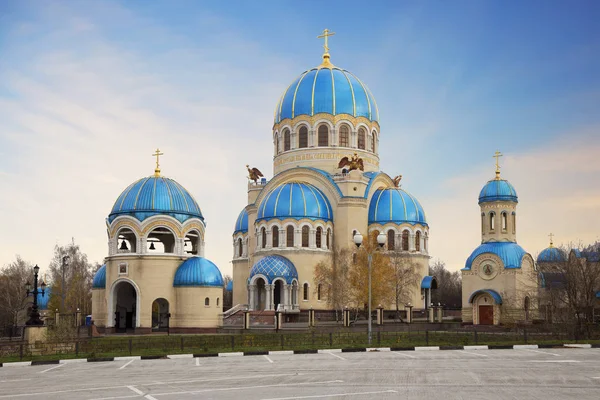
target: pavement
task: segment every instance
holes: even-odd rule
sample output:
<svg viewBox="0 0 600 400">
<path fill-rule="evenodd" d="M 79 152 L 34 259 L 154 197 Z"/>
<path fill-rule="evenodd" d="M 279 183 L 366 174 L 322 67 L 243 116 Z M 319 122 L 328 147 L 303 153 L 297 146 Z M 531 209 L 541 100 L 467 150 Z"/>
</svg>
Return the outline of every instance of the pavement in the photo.
<svg viewBox="0 0 600 400">
<path fill-rule="evenodd" d="M 271 352 L 267 355 L 241 356 L 236 355 L 207 358 L 182 357 L 169 359 L 143 360 L 136 358 L 121 358 L 111 362 L 89 362 L 82 360 L 46 365 L 5 364 L 0 370 L 0 399 L 77 399 L 92 400 L 126 399 L 157 400 L 186 399 L 265 399 L 274 400 L 347 398 L 352 399 L 496 399 L 600 399 L 600 348 L 531 348 L 488 350 L 470 348 L 466 350 L 422 351 L 385 351 L 347 352 L 323 350 L 316 354 L 291 354 L 287 352 Z"/>
</svg>

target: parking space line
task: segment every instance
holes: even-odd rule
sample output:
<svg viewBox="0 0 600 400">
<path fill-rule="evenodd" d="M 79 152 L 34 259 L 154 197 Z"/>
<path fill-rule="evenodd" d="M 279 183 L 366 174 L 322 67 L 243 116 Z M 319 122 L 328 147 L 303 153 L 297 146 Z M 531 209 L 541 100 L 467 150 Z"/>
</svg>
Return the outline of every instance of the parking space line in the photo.
<svg viewBox="0 0 600 400">
<path fill-rule="evenodd" d="M 127 388 L 139 395 L 144 395 L 144 392 L 138 389 L 134 386 L 127 386 Z"/>
<path fill-rule="evenodd" d="M 208 392 L 228 391 L 237 390 L 242 390 L 263 388 L 280 387 L 284 386 L 287 387 L 296 386 L 313 385 L 322 384 L 339 383 L 343 383 L 343 380 L 331 380 L 329 381 L 305 382 L 297 382 L 299 383 L 290 382 L 277 384 L 263 385 L 248 386 L 236 387 L 214 388 L 186 391 L 170 392 L 156 393 L 152 395 L 156 397 L 161 396 L 169 396 L 187 394 L 198 394 Z"/>
<path fill-rule="evenodd" d="M 128 366 L 129 365 L 136 360 L 134 359 L 129 360 L 127 363 L 126 363 L 117 369 L 121 370 Z"/>
<path fill-rule="evenodd" d="M 201 358 L 197 357 L 195 359 L 195 364 L 196 366 L 200 366 L 200 359 Z"/>
<path fill-rule="evenodd" d="M 547 352 L 538 350 L 530 349 L 520 349 L 522 350 L 532 352 L 544 354 L 556 356 L 560 357 L 561 355 L 559 354 Z"/>
<path fill-rule="evenodd" d="M 332 352 L 326 351 L 324 351 L 321 353 L 328 354 L 342 360 L 347 360 L 347 359 L 336 354 Z"/>
<path fill-rule="evenodd" d="M 144 396 L 147 400 L 157 400 L 156 398 L 148 394 Z"/>
<path fill-rule="evenodd" d="M 457 350 L 460 352 L 464 353 L 478 356 L 483 357 L 488 357 L 488 355 L 484 354 L 471 352 L 463 350 Z"/>
<path fill-rule="evenodd" d="M 290 397 L 276 398 L 266 398 L 261 400 L 296 400 L 303 399 L 318 398 L 337 397 L 346 396 L 369 395 L 375 394 L 394 393 L 399 393 L 394 390 L 387 390 L 385 391 L 359 392 L 346 393 L 328 394 L 319 395 L 301 396 Z"/>
<path fill-rule="evenodd" d="M 60 367 L 62 367 L 66 364 L 59 364 L 57 365 L 56 365 L 52 367 L 42 371 L 39 373 L 44 373 Z"/>
<path fill-rule="evenodd" d="M 265 359 L 271 363 L 273 363 L 275 362 L 266 355 L 263 355 Z"/>
<path fill-rule="evenodd" d="M 409 358 L 416 359 L 417 357 L 410 355 L 404 353 L 406 352 L 398 351 L 391 351 L 391 354 L 394 354 L 399 356 L 403 356 Z"/>
</svg>

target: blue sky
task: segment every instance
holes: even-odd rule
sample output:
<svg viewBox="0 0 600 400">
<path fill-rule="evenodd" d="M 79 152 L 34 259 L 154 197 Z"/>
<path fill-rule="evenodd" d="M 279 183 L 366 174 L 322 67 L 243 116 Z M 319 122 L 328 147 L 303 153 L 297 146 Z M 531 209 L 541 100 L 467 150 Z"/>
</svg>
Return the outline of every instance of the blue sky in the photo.
<svg viewBox="0 0 600 400">
<path fill-rule="evenodd" d="M 274 106 L 285 88 L 300 72 L 319 64 L 323 44 L 315 37 L 326 27 L 337 33 L 330 41 L 332 63 L 354 72 L 372 90 L 381 112 L 381 167 L 392 175 L 403 173 L 404 187 L 422 202 L 431 226 L 431 253 L 457 270 L 479 241 L 477 194 L 487 179 L 493 178 L 493 152 L 498 149 L 505 153 L 503 175 L 513 182 L 520 196 L 519 243 L 534 255 L 546 245 L 548 232 L 553 231 L 558 242 L 598 239 L 600 192 L 598 183 L 600 137 L 600 3 L 596 1 L 434 1 L 328 2 L 312 1 L 212 2 L 190 1 L 2 1 L 0 7 L 0 176 L 9 195 L 0 199 L 5 224 L 16 228 L 0 232 L 0 265 L 10 262 L 16 253 L 42 265 L 48 264 L 53 246 L 75 239 L 90 256 L 99 262 L 106 253 L 104 218 L 121 190 L 131 182 L 153 171 L 151 153 L 157 146 L 164 150 L 163 173 L 176 179 L 194 194 L 207 218 L 207 254 L 226 272 L 230 271 L 230 233 L 238 212 L 245 204 L 245 163 L 270 171 L 272 167 L 271 131 Z"/>
</svg>

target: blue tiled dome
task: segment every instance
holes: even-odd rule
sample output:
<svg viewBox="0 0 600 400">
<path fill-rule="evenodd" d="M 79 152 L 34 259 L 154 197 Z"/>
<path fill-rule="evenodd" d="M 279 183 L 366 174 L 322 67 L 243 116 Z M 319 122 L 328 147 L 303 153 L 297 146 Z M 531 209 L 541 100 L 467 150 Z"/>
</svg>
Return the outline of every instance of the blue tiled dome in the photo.
<svg viewBox="0 0 600 400">
<path fill-rule="evenodd" d="M 103 264 L 97 271 L 94 276 L 92 285 L 92 289 L 105 289 L 106 287 L 106 264 Z"/>
<path fill-rule="evenodd" d="M 379 113 L 374 97 L 366 86 L 353 74 L 345 70 L 333 66 L 329 67 L 320 66 L 306 71 L 299 76 L 296 80 L 292 82 L 283 94 L 277 106 L 275 113 L 275 123 L 302 115 L 312 116 L 319 113 L 325 113 L 335 115 L 346 114 L 356 117 L 364 117 L 372 121 L 379 122 Z"/>
<path fill-rule="evenodd" d="M 549 262 L 563 262 L 567 260 L 563 252 L 559 249 L 555 247 L 549 247 L 545 249 L 538 255 L 537 260 L 538 263 Z"/>
<path fill-rule="evenodd" d="M 486 202 L 501 201 L 507 201 L 518 202 L 518 197 L 515 188 L 507 180 L 501 179 L 494 179 L 489 181 L 488 181 L 481 191 L 479 197 L 479 204 Z"/>
<path fill-rule="evenodd" d="M 231 279 L 226 286 L 226 290 L 228 291 L 232 291 L 233 289 L 233 282 Z"/>
<path fill-rule="evenodd" d="M 44 291 L 44 293 L 42 296 L 41 289 L 38 288 L 37 301 L 38 309 L 41 310 L 47 310 L 48 308 L 49 300 L 51 292 L 51 287 L 47 286 Z"/>
<path fill-rule="evenodd" d="M 250 280 L 256 275 L 262 275 L 266 277 L 268 281 L 267 284 L 271 284 L 276 278 L 283 278 L 288 284 L 292 283 L 294 279 L 298 280 L 298 273 L 293 263 L 288 259 L 279 255 L 270 255 L 263 258 L 256 263 L 255 263 L 250 272 L 249 279 Z"/>
<path fill-rule="evenodd" d="M 291 218 L 295 219 L 310 218 L 308 219 L 329 221 L 333 220 L 333 213 L 329 202 L 325 195 L 313 185 L 307 183 L 289 182 L 276 187 L 269 192 L 260 203 L 258 210 L 257 220 L 270 219 L 276 218 L 281 219 Z"/>
<path fill-rule="evenodd" d="M 491 253 L 497 255 L 502 260 L 505 269 L 516 269 L 521 268 L 521 264 L 523 257 L 527 254 L 525 250 L 515 242 L 490 242 L 489 243 L 485 243 L 476 248 L 468 258 L 466 262 L 464 270 L 470 270 L 473 262 L 477 256 L 486 253 Z"/>
<path fill-rule="evenodd" d="M 202 257 L 191 257 L 180 265 L 175 274 L 173 286 L 177 287 L 188 286 L 202 286 L 223 287 L 223 279 L 220 271 L 216 265 L 207 259 Z"/>
<path fill-rule="evenodd" d="M 368 219 L 369 224 L 377 223 L 382 224 L 391 223 L 402 224 L 400 223 L 420 224 L 427 225 L 425 213 L 422 207 L 416 198 L 400 188 L 381 188 L 376 191 L 371 199 L 369 208 Z"/>
<path fill-rule="evenodd" d="M 242 233 L 247 233 L 248 231 L 248 215 L 246 209 L 244 209 L 239 215 L 236 221 L 235 226 L 234 234 L 241 232 Z"/>
<path fill-rule="evenodd" d="M 178 183 L 171 179 L 160 176 L 150 176 L 139 180 L 133 183 L 126 188 L 117 199 L 108 218 L 110 223 L 117 217 L 121 215 L 129 215 L 141 221 L 149 217 L 156 215 L 169 215 L 183 222 L 191 218 L 198 218 L 204 220 L 199 206 L 190 193 Z"/>
</svg>

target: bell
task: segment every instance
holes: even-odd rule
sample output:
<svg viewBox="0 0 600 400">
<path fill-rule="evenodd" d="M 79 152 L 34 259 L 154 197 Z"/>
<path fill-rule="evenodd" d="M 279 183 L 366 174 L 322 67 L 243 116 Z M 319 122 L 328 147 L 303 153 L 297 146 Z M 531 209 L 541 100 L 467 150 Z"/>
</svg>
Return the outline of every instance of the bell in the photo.
<svg viewBox="0 0 600 400">
<path fill-rule="evenodd" d="M 149 249 L 151 250 L 155 250 L 154 242 L 151 242 Z"/>
<path fill-rule="evenodd" d="M 125 240 L 124 239 L 121 243 L 121 245 L 119 249 L 122 250 L 128 250 L 127 244 Z"/>
</svg>

